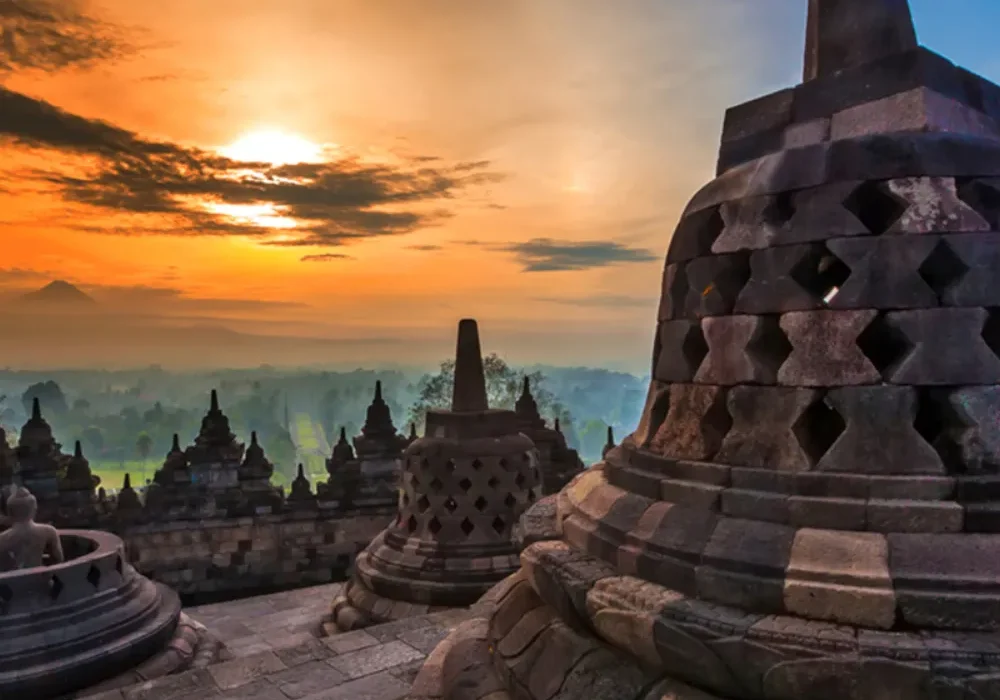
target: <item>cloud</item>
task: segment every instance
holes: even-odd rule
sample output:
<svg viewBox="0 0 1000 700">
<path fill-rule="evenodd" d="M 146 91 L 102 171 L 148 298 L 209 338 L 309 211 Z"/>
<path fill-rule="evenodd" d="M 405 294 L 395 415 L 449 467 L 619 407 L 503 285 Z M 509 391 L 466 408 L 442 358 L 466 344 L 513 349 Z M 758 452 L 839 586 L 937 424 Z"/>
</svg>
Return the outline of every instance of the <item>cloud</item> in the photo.
<svg viewBox="0 0 1000 700">
<path fill-rule="evenodd" d="M 417 251 L 429 252 L 442 250 L 442 246 L 434 244 L 418 244 L 414 245 L 407 246 L 407 249 Z"/>
<path fill-rule="evenodd" d="M 439 203 L 453 199 L 465 188 L 498 180 L 483 161 L 431 166 L 425 161 L 400 160 L 393 164 L 373 163 L 351 156 L 325 162 L 276 166 L 236 161 L 213 152 L 169 142 L 151 140 L 107 122 L 72 114 L 51 104 L 0 86 L 0 137 L 26 148 L 54 150 L 80 157 L 75 171 L 57 165 L 50 170 L 19 171 L 19 177 L 37 180 L 56 188 L 67 203 L 79 204 L 115 215 L 118 221 L 102 225 L 78 224 L 77 229 L 119 235 L 169 234 L 176 235 L 253 236 L 266 244 L 286 247 L 342 245 L 363 238 L 404 234 L 437 224 L 453 214 Z"/>
<path fill-rule="evenodd" d="M 340 253 L 324 253 L 322 254 L 313 254 L 304 256 L 299 260 L 302 262 L 330 262 L 345 259 L 353 259 L 353 257 L 349 255 Z"/>
<path fill-rule="evenodd" d="M 537 238 L 524 242 L 495 247 L 499 251 L 513 253 L 525 272 L 569 271 L 584 270 L 626 263 L 646 262 L 659 260 L 659 257 L 648 250 L 629 247 L 613 241 L 559 241 L 547 238 Z"/>
<path fill-rule="evenodd" d="M 127 41 L 122 29 L 91 16 L 86 10 L 86 4 L 80 0 L 1 0 L 0 8 L 0 73 L 21 69 L 53 71 L 74 67 L 88 67 L 99 62 L 113 61 L 134 54 L 135 48 Z"/>
</svg>

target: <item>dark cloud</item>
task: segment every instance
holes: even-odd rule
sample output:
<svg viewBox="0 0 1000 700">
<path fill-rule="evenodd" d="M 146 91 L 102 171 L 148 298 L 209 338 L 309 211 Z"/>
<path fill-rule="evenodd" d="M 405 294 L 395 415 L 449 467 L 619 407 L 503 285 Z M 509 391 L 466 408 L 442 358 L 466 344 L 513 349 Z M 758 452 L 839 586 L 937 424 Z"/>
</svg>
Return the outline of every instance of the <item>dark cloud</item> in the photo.
<svg viewBox="0 0 1000 700">
<path fill-rule="evenodd" d="M 302 262 L 329 262 L 346 259 L 353 259 L 353 257 L 349 255 L 340 253 L 325 253 L 321 254 L 304 255 L 300 260 Z"/>
<path fill-rule="evenodd" d="M 431 167 L 424 162 L 400 161 L 398 165 L 372 164 L 351 156 L 328 162 L 278 166 L 235 161 L 212 152 L 167 142 L 150 140 L 109 123 L 72 114 L 49 103 L 0 87 L 0 138 L 30 148 L 55 150 L 82 157 L 82 162 L 92 164 L 92 171 L 67 173 L 64 169 L 18 173 L 56 187 L 66 201 L 118 214 L 118 221 L 96 228 L 90 223 L 79 226 L 85 230 L 115 234 L 233 235 L 261 237 L 266 244 L 285 246 L 338 246 L 361 238 L 404 234 L 436 224 L 450 216 L 451 212 L 434 204 L 453 199 L 466 187 L 496 180 L 499 176 L 486 171 L 487 162 L 471 162 Z M 295 228 L 282 228 L 283 238 L 270 241 L 266 237 L 275 232 L 260 217 L 255 221 L 212 210 L 211 205 L 272 207 L 274 216 L 295 220 Z"/>
<path fill-rule="evenodd" d="M 135 50 L 122 29 L 96 18 L 87 11 L 88 5 L 81 0 L 0 0 L 0 73 L 21 69 L 52 71 L 73 67 L 87 67 L 100 62 L 112 61 L 132 54 Z"/>
<path fill-rule="evenodd" d="M 626 263 L 657 261 L 660 257 L 648 250 L 634 248 L 612 241 L 561 241 L 545 238 L 537 238 L 525 242 L 495 247 L 496 250 L 514 254 L 526 272 L 567 271 L 584 270 Z"/>
<path fill-rule="evenodd" d="M 408 249 L 418 251 L 430 252 L 434 251 L 438 251 L 442 249 L 442 245 L 428 244 L 419 244 L 417 245 L 413 245 L 407 246 Z"/>
</svg>

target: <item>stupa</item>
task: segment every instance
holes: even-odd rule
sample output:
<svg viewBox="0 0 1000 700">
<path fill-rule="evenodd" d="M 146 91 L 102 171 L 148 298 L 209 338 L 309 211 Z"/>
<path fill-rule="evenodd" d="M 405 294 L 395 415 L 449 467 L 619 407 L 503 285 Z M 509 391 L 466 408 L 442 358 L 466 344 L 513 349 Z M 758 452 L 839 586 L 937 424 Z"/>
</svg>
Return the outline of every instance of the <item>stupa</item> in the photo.
<svg viewBox="0 0 1000 700">
<path fill-rule="evenodd" d="M 637 429 L 558 495 L 553 539 L 526 546 L 520 571 L 490 592 L 483 613 L 460 626 L 431 656 L 415 682 L 410 698 L 577 699 L 902 700 L 1000 697 L 1000 363 L 1000 88 L 919 46 L 906 0 L 810 0 L 803 84 L 728 110 L 717 176 L 686 207 L 668 250 L 648 401 Z"/>
<path fill-rule="evenodd" d="M 67 456 L 61 452 L 61 446 L 54 438 L 51 426 L 42 415 L 39 399 L 35 397 L 32 403 L 32 412 L 28 421 L 22 427 L 15 453 L 19 471 L 19 482 L 33 493 L 37 501 L 42 520 L 51 520 L 58 510 L 60 473 L 66 466 Z"/>
<path fill-rule="evenodd" d="M 210 395 L 210 408 L 202 420 L 201 429 L 192 446 L 187 448 L 186 453 L 188 468 L 195 484 L 206 486 L 211 489 L 230 489 L 238 486 L 241 463 L 244 455 L 244 447 L 232 432 L 228 418 L 220 408 L 217 391 L 213 389 Z"/>
<path fill-rule="evenodd" d="M 522 391 L 515 405 L 515 412 L 519 419 L 519 429 L 526 435 L 532 439 L 538 451 L 540 468 L 542 473 L 544 494 L 553 493 L 564 487 L 569 481 L 583 470 L 584 466 L 577 451 L 569 448 L 565 437 L 560 431 L 548 427 L 540 414 L 537 403 L 531 392 L 529 377 L 524 376 L 522 386 Z"/>
<path fill-rule="evenodd" d="M 392 505 L 397 497 L 396 484 L 402 461 L 402 454 L 408 443 L 407 439 L 398 433 L 393 423 L 390 408 L 383 398 L 381 381 L 376 381 L 373 400 L 367 410 L 365 423 L 360 434 L 353 439 L 358 465 L 358 483 L 353 499 L 356 506 Z"/>
<path fill-rule="evenodd" d="M 512 530 L 522 512 L 538 497 L 541 477 L 535 447 L 529 438 L 518 431 L 518 417 L 513 411 L 489 409 L 477 326 L 475 320 L 462 320 L 459 325 L 452 410 L 433 409 L 427 412 L 425 435 L 406 448 L 396 520 L 357 557 L 355 573 L 333 605 L 333 623 L 342 631 L 445 608 L 469 606 L 491 587 L 518 568 L 518 550 L 512 539 Z"/>
</svg>

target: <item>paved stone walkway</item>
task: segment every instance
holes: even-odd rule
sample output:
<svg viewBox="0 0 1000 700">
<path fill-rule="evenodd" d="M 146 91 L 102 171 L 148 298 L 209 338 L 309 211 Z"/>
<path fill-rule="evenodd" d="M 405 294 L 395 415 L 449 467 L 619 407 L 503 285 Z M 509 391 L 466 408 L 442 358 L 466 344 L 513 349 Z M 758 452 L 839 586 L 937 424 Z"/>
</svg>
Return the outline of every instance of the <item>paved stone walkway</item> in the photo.
<svg viewBox="0 0 1000 700">
<path fill-rule="evenodd" d="M 431 614 L 322 639 L 314 636 L 338 587 L 329 585 L 188 609 L 184 612 L 203 623 L 229 646 L 235 658 L 214 665 L 123 689 L 89 696 L 88 700 L 210 700 L 235 697 L 241 700 L 399 700 L 405 696 L 424 659 L 449 632 L 470 614 L 464 609 Z"/>
</svg>

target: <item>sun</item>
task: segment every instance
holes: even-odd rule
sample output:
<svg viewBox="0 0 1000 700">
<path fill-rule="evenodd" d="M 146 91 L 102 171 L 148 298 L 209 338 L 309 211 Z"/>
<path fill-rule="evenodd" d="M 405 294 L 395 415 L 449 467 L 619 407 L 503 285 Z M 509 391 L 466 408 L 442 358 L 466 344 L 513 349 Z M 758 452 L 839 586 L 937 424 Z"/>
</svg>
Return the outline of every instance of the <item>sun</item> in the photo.
<svg viewBox="0 0 1000 700">
<path fill-rule="evenodd" d="M 302 137 L 279 130 L 267 129 L 250 132 L 231 144 L 218 150 L 223 155 L 236 161 L 265 163 L 275 166 L 322 162 L 325 148 L 321 145 L 314 143 Z"/>
</svg>

